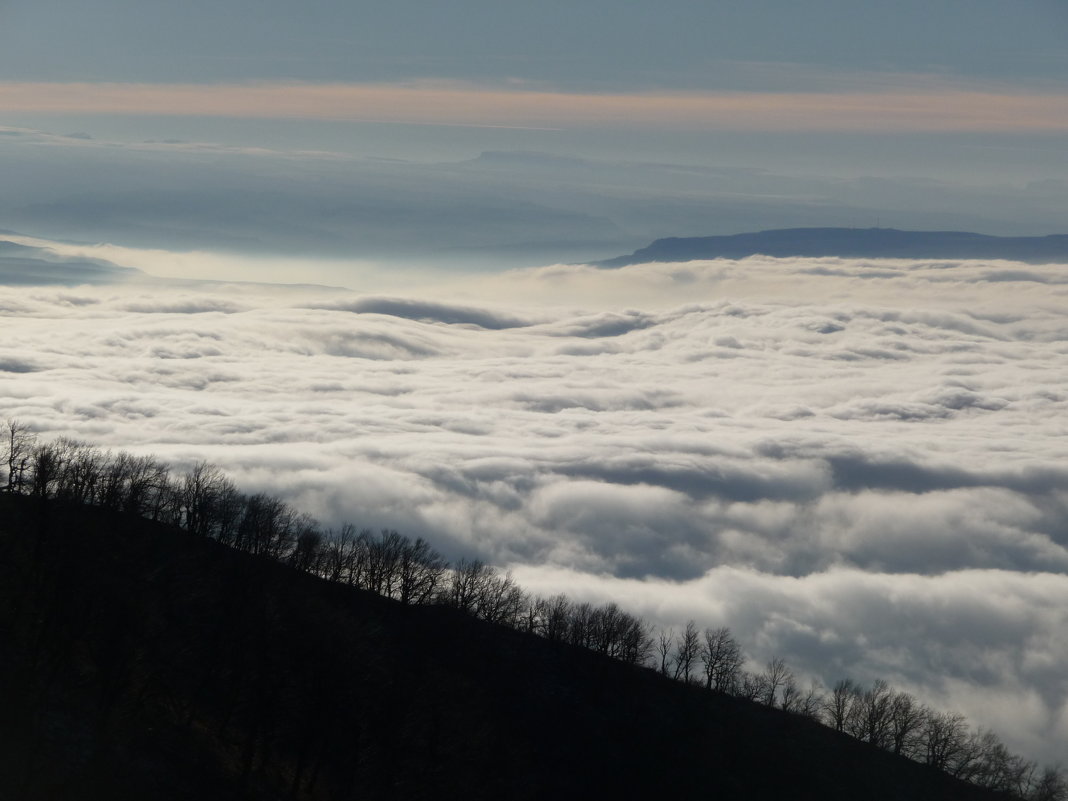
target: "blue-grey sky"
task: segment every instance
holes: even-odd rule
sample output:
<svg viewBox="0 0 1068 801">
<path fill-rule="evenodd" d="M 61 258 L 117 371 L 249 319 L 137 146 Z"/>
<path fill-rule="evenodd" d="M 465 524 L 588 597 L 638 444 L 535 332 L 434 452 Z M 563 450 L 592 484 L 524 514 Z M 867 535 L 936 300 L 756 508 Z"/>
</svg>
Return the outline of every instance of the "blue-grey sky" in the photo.
<svg viewBox="0 0 1068 801">
<path fill-rule="evenodd" d="M 537 4 L 466 0 L 446 4 L 416 0 L 308 0 L 297 5 L 287 0 L 233 0 L 166 3 L 155 0 L 105 0 L 88 4 L 61 0 L 6 0 L 0 7 L 5 22 L 0 33 L 0 71 L 7 80 L 202 82 L 259 79 L 376 82 L 429 77 L 496 81 L 508 79 L 543 82 L 557 88 L 605 90 L 701 88 L 710 89 L 825 88 L 825 78 L 860 72 L 930 73 L 953 78 L 1049 83 L 1068 78 L 1068 8 L 1058 0 L 905 0 L 893 3 L 822 0 L 798 3 L 787 0 L 670 0 L 653 4 L 612 0 L 549 0 Z"/>
</svg>

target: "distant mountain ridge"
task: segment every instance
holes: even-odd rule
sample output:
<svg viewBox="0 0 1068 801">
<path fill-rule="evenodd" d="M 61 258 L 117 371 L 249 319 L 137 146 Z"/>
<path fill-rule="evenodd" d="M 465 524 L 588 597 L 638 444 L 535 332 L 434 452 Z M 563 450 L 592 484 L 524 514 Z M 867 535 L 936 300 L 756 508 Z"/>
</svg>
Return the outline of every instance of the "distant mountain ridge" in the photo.
<svg viewBox="0 0 1068 801">
<path fill-rule="evenodd" d="M 34 287 L 39 286 L 85 286 L 133 284 L 144 286 L 194 288 L 204 286 L 237 285 L 251 287 L 270 287 L 292 289 L 310 289 L 334 292 L 344 290 L 343 287 L 306 283 L 255 282 L 257 281 L 175 277 L 152 275 L 137 268 L 124 266 L 99 258 L 64 255 L 47 246 L 25 244 L 5 237 L 26 238 L 18 233 L 0 229 L 0 286 Z"/>
<path fill-rule="evenodd" d="M 142 272 L 133 268 L 123 267 L 101 259 L 60 256 L 47 248 L 20 244 L 0 237 L 0 285 L 44 286 L 51 285 L 110 284 L 145 276 Z"/>
<path fill-rule="evenodd" d="M 1005 259 L 1033 263 L 1068 262 L 1068 234 L 1034 237 L 1004 237 L 957 231 L 908 231 L 889 228 L 856 229 L 827 227 L 778 229 L 730 235 L 699 237 L 675 237 L 659 239 L 632 254 L 596 262 L 600 267 L 617 267 L 646 262 L 669 262 L 719 258 L 742 258 L 758 254 L 777 257 L 932 258 L 961 259 Z"/>
</svg>

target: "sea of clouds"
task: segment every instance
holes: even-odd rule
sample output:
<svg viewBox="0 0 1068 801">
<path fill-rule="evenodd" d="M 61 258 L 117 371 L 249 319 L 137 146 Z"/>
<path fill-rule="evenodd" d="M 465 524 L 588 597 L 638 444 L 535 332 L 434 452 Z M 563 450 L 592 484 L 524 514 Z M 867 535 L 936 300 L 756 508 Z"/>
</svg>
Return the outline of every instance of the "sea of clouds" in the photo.
<svg viewBox="0 0 1068 801">
<path fill-rule="evenodd" d="M 756 664 L 780 655 L 802 676 L 886 680 L 999 733 L 1017 751 L 1046 761 L 1062 758 L 1068 738 L 1068 264 L 757 258 L 604 269 L 562 266 L 433 279 L 392 294 L 246 284 L 133 281 L 92 286 L 8 286 L 0 288 L 0 417 L 27 421 L 45 438 L 63 435 L 189 464 L 203 457 L 220 465 L 245 489 L 273 491 L 330 526 L 344 522 L 426 536 L 449 557 L 478 557 L 508 570 L 529 590 L 618 603 L 660 625 L 730 625 Z"/>
</svg>

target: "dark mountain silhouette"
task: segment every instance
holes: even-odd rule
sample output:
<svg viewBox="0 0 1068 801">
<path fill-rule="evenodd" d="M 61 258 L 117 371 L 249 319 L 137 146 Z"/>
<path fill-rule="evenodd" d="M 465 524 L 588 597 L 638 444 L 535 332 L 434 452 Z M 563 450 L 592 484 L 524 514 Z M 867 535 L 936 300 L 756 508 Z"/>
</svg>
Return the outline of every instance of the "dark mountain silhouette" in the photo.
<svg viewBox="0 0 1068 801">
<path fill-rule="evenodd" d="M 658 798 L 890 800 L 1002 798 L 796 715 L 684 684 L 590 651 L 479 620 L 450 607 L 406 605 L 132 515 L 37 497 L 0 492 L 0 799 L 569 799 Z"/>
<path fill-rule="evenodd" d="M 869 258 L 1005 259 L 1033 263 L 1068 262 L 1068 235 L 1052 235 L 1040 237 L 1001 237 L 965 232 L 937 231 L 907 231 L 883 228 L 858 229 L 846 228 L 792 228 L 722 236 L 671 238 L 658 239 L 648 246 L 628 255 L 597 262 L 601 267 L 620 267 L 637 263 L 682 261 L 717 258 L 742 258 L 758 254 L 777 257 L 816 257 L 829 256 Z"/>
</svg>

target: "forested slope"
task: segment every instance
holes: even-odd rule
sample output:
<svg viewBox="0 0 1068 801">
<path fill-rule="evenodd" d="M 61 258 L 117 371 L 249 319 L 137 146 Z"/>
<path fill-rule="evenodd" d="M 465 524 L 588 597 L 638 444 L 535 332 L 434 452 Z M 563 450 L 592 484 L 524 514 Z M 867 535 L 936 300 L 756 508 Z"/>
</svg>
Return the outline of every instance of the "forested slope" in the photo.
<svg viewBox="0 0 1068 801">
<path fill-rule="evenodd" d="M 174 798 L 517 798 L 640 798 L 670 796 L 728 799 L 981 799 L 1002 797 L 835 731 L 804 717 L 681 683 L 584 649 L 480 620 L 452 607 L 405 605 L 131 515 L 31 496 L 0 495 L 0 799 Z"/>
</svg>

